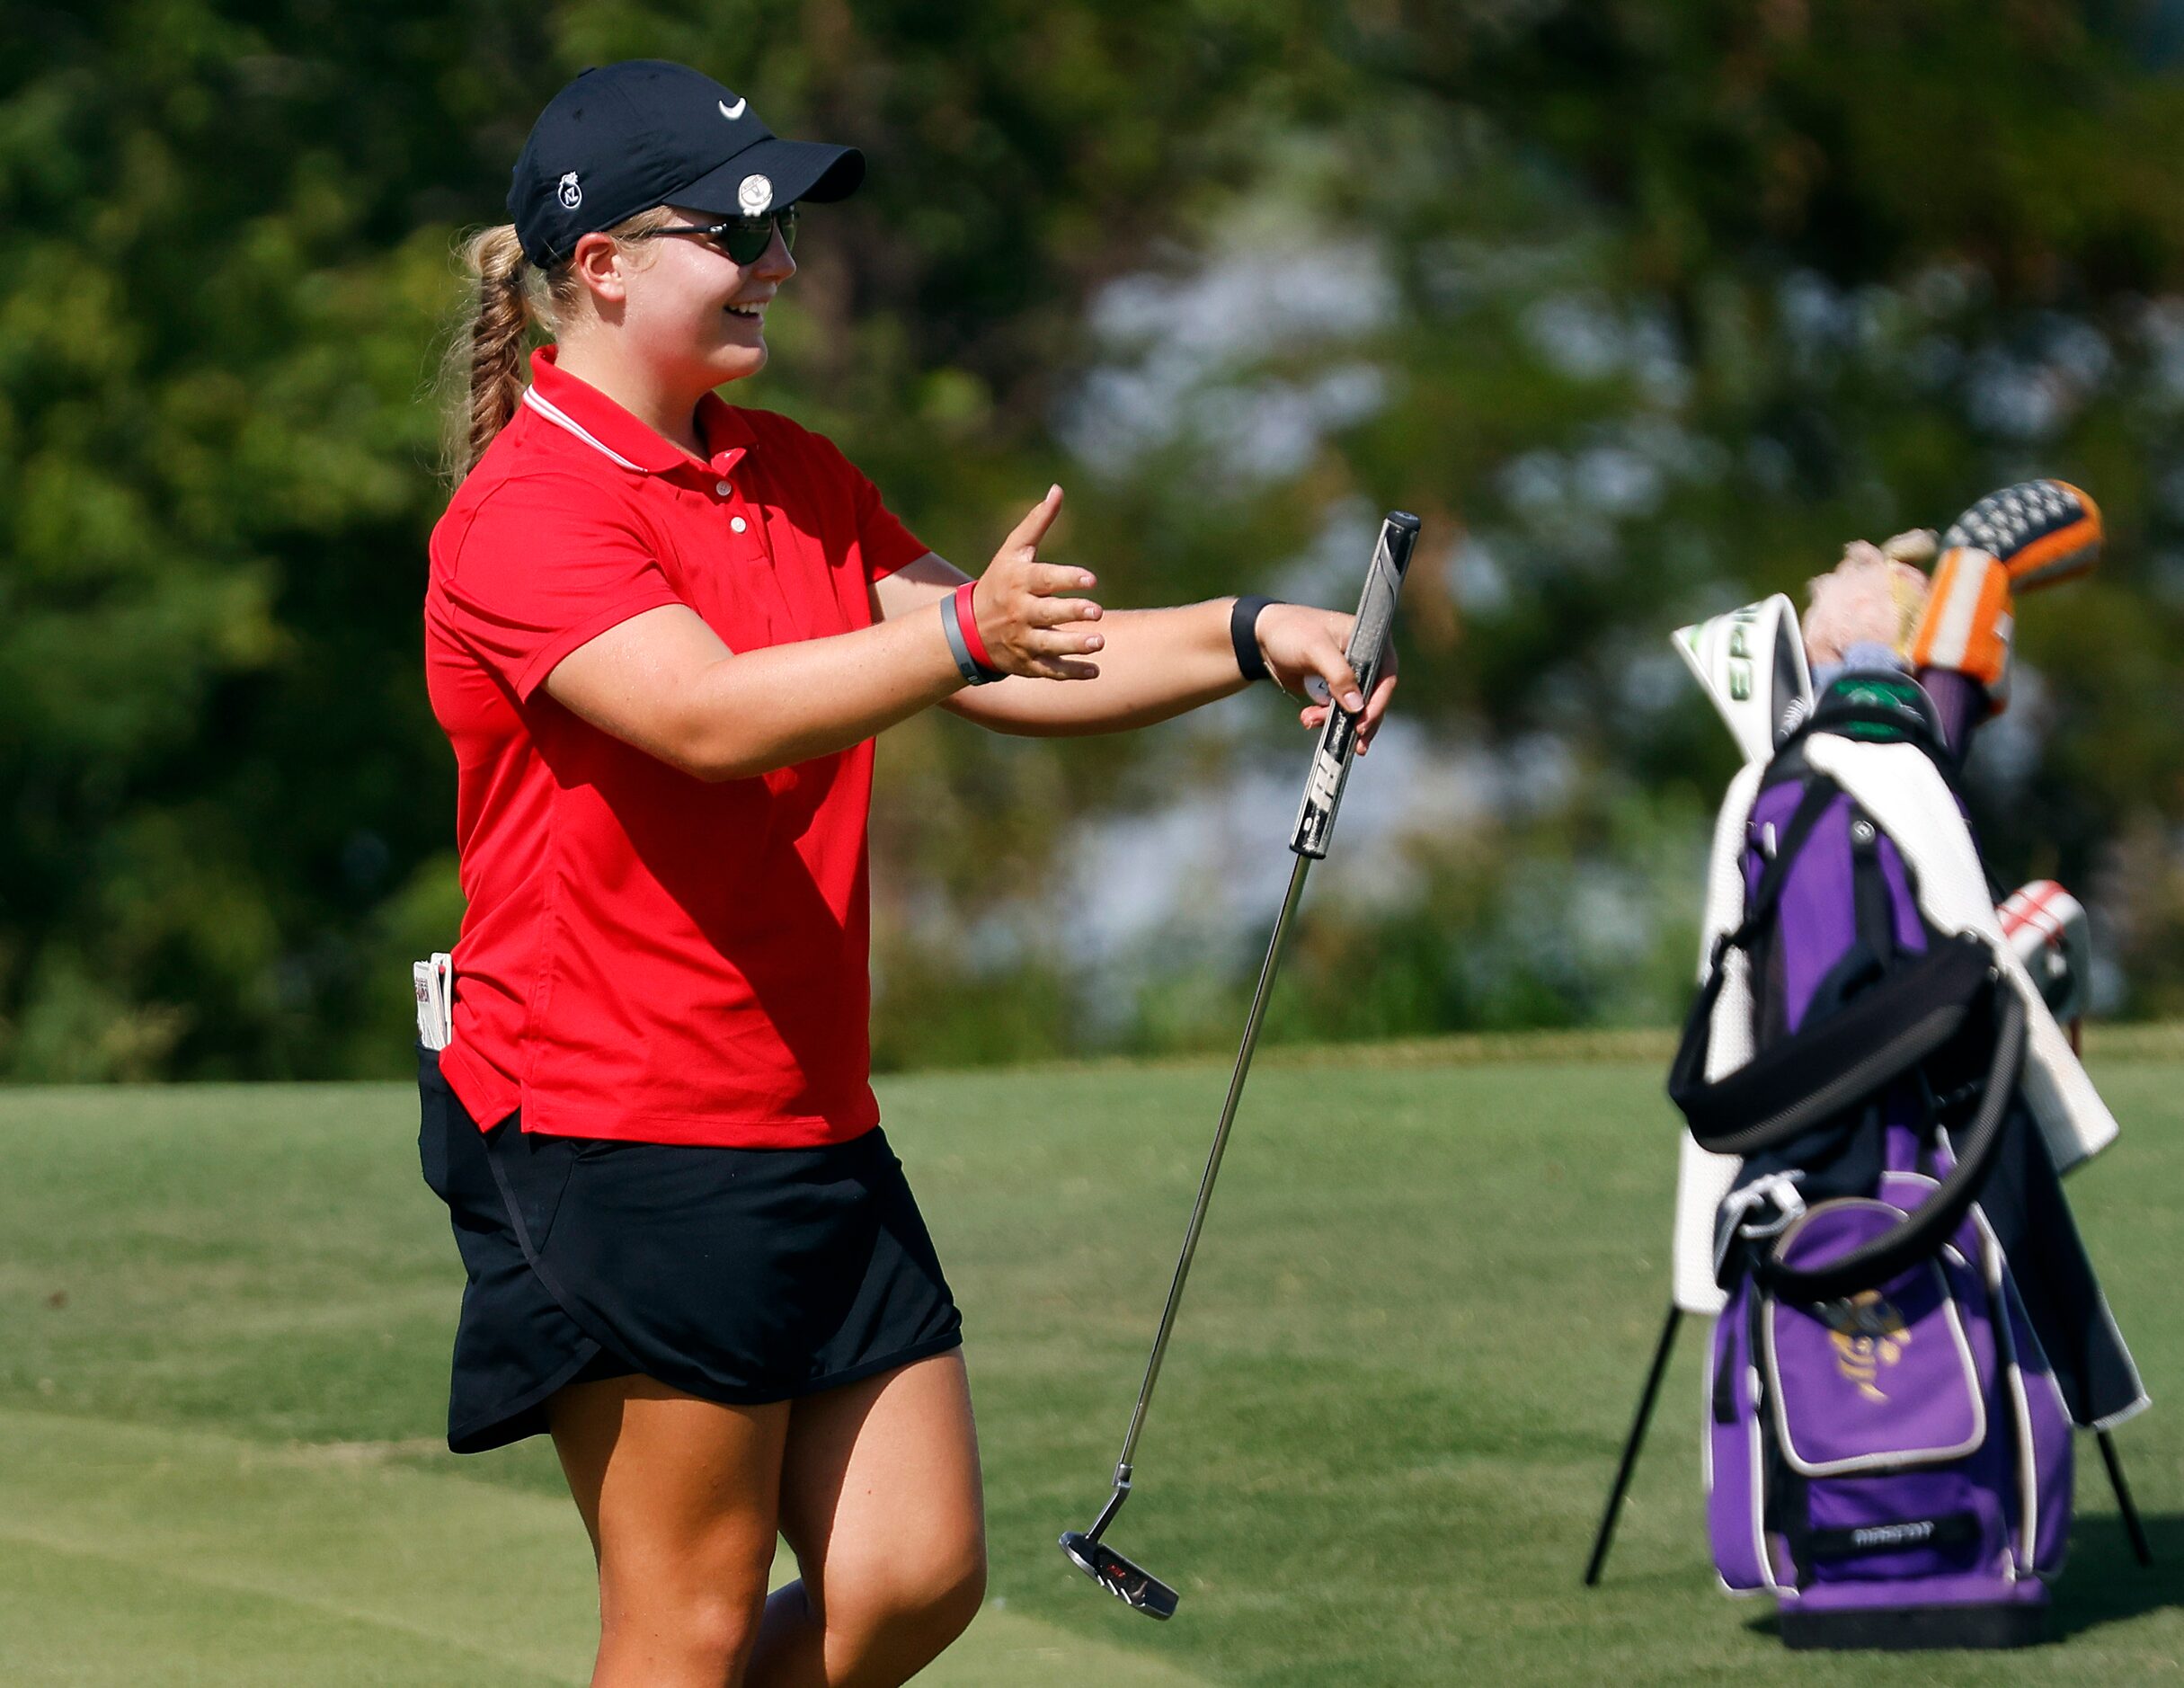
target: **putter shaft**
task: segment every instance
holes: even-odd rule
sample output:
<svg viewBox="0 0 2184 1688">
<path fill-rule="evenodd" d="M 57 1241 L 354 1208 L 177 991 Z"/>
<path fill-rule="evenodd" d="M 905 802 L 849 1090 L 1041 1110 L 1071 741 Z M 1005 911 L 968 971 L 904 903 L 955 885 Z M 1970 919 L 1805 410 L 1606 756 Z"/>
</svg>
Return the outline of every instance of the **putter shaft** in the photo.
<svg viewBox="0 0 2184 1688">
<path fill-rule="evenodd" d="M 1075 1566 L 1131 1607 L 1159 1620 L 1173 1616 L 1177 1593 L 1100 1541 L 1131 1493 L 1135 1450 L 1159 1377 L 1256 1044 L 1284 945 L 1312 861 L 1324 857 L 1364 717 L 1329 706 L 1289 843 L 1297 860 L 1267 946 L 1227 1093 L 1115 1470 L 1110 1496 L 1089 1532 L 1064 1533 L 1059 1545 Z M 1418 519 L 1397 511 L 1384 518 L 1345 653 L 1362 695 L 1372 697 L 1388 651 L 1396 599 L 1419 530 Z"/>
<path fill-rule="evenodd" d="M 1114 1496 L 1088 1536 L 1096 1541 L 1112 1519 L 1128 1488 L 1134 1451 L 1162 1364 L 1256 1046 L 1283 945 L 1313 857 L 1300 853 L 1264 961 L 1228 1091 L 1118 1462 Z"/>
</svg>

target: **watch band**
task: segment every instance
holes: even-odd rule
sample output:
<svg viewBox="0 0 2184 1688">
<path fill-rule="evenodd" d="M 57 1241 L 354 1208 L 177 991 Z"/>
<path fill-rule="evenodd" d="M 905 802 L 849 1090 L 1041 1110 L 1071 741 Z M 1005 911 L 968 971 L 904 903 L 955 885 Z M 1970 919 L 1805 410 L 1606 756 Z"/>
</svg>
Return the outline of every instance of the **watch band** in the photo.
<svg viewBox="0 0 2184 1688">
<path fill-rule="evenodd" d="M 1238 597 L 1233 605 L 1230 621 L 1230 632 L 1236 662 L 1242 676 L 1248 682 L 1272 678 L 1257 645 L 1255 625 L 1261 611 L 1280 600 L 1265 596 L 1249 595 Z"/>
</svg>

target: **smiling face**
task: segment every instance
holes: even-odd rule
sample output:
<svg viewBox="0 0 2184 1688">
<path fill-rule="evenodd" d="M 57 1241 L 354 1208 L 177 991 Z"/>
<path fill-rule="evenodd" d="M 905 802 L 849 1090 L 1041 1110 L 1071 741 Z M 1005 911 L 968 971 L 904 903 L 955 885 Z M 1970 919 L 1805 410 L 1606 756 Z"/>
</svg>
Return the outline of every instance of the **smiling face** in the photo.
<svg viewBox="0 0 2184 1688">
<path fill-rule="evenodd" d="M 562 339 L 611 340 L 617 360 L 626 360 L 646 386 L 664 394 L 688 394 L 690 397 L 758 372 L 768 360 L 763 322 L 768 305 L 797 269 L 777 231 L 765 253 L 750 265 L 740 264 L 704 236 L 680 235 L 634 239 L 588 234 L 579 242 L 571 263 L 585 296 L 584 321 L 564 324 Z M 661 219 L 669 227 L 718 223 L 719 215 L 668 206 Z"/>
</svg>

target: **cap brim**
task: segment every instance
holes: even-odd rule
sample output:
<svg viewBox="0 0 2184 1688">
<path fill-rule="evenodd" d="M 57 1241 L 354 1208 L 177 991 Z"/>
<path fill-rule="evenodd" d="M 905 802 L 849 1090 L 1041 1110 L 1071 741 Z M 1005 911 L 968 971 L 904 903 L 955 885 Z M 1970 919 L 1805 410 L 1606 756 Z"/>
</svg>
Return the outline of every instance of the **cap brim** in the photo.
<svg viewBox="0 0 2184 1688">
<path fill-rule="evenodd" d="M 863 181 L 866 166 L 863 153 L 855 147 L 769 138 L 743 149 L 720 167 L 668 197 L 672 203 L 722 216 L 741 215 L 740 185 L 752 173 L 766 175 L 774 188 L 769 209 L 777 209 L 798 200 L 835 201 L 848 198 Z"/>
</svg>

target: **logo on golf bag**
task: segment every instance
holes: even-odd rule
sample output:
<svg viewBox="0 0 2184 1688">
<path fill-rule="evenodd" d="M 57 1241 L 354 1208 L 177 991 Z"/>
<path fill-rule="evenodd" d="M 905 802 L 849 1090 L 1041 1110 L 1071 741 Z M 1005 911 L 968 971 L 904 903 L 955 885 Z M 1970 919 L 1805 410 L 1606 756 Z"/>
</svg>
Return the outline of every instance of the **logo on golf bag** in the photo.
<svg viewBox="0 0 2184 1688">
<path fill-rule="evenodd" d="M 1817 1310 L 1831 1331 L 1830 1340 L 1839 1373 L 1856 1386 L 1861 1397 L 1884 1403 L 1888 1396 L 1878 1387 L 1880 1367 L 1896 1365 L 1912 1337 L 1901 1311 L 1870 1289 L 1846 1300 L 1830 1302 Z"/>
<path fill-rule="evenodd" d="M 1865 1527 L 1853 1530 L 1851 1537 L 1853 1547 L 1860 1550 L 1907 1547 L 1925 1542 L 1938 1533 L 1938 1524 L 1933 1519 L 1908 1523 Z"/>
</svg>

